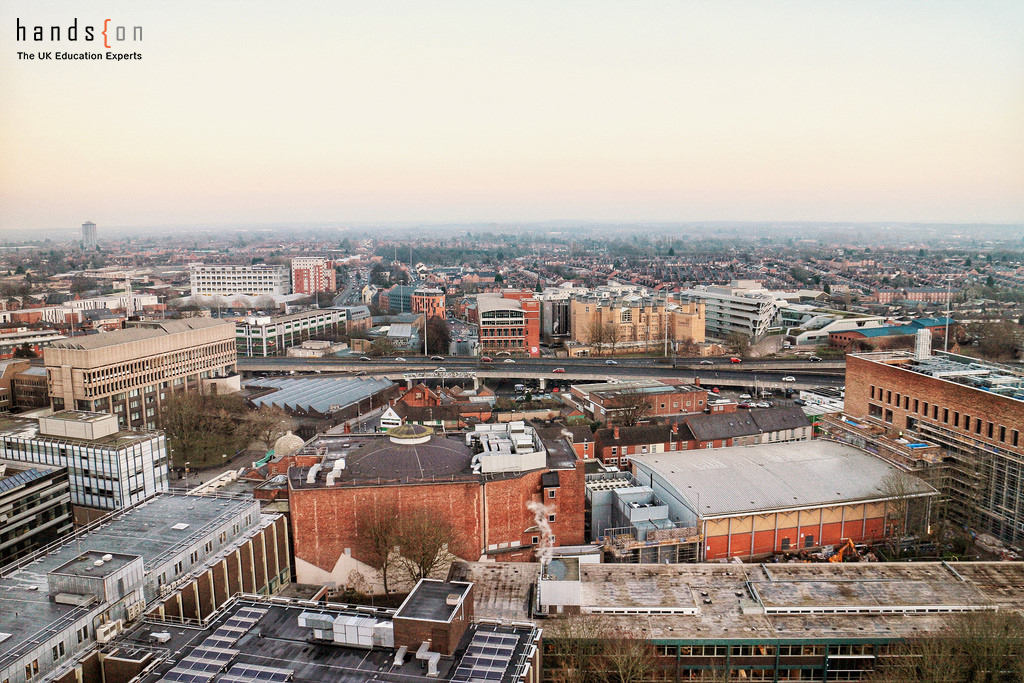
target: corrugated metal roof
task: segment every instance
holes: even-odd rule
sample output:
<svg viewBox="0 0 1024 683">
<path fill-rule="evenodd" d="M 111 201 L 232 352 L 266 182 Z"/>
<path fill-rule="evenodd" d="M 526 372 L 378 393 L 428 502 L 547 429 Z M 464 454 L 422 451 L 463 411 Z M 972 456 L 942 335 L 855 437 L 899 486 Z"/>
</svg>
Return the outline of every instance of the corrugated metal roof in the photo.
<svg viewBox="0 0 1024 683">
<path fill-rule="evenodd" d="M 289 409 L 300 409 L 325 414 L 331 411 L 331 406 L 346 406 L 368 397 L 393 385 L 391 381 L 385 379 L 371 378 L 301 377 L 303 378 L 264 378 L 251 380 L 245 383 L 246 387 L 261 387 L 278 389 L 272 393 L 252 400 L 256 406 L 273 405 Z"/>
<path fill-rule="evenodd" d="M 809 441 L 630 456 L 638 469 L 638 479 L 648 481 L 651 473 L 662 478 L 695 508 L 699 502 L 701 516 L 709 516 L 886 498 L 885 481 L 887 477 L 901 471 L 881 460 L 845 444 L 826 441 Z M 933 488 L 915 477 L 910 480 L 918 493 L 934 492 Z"/>
</svg>

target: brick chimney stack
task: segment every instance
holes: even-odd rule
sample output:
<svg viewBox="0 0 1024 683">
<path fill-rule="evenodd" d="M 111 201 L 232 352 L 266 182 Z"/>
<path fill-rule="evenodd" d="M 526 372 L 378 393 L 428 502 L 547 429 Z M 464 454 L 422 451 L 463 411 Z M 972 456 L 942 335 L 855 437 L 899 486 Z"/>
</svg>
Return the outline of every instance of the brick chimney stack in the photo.
<svg viewBox="0 0 1024 683">
<path fill-rule="evenodd" d="M 614 439 L 617 440 L 620 438 L 620 430 L 619 426 L 614 426 L 613 431 Z"/>
<path fill-rule="evenodd" d="M 673 434 L 678 434 L 679 430 L 679 427 L 677 422 L 673 422 L 672 425 L 671 430 Z"/>
</svg>

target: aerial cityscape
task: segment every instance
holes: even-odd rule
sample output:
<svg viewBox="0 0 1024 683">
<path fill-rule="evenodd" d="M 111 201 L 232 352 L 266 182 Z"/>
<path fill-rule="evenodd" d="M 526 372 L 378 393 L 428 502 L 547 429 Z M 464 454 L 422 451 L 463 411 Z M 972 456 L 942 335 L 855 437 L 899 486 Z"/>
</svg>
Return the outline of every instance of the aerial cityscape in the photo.
<svg viewBox="0 0 1024 683">
<path fill-rule="evenodd" d="M 1 6 L 5 102 L 0 102 L 0 644 L 0 683 L 128 683 L 387 682 L 614 683 L 814 681 L 1024 683 L 1024 6 L 1017 3 L 486 3 L 270 3 L 11 2 Z"/>
</svg>

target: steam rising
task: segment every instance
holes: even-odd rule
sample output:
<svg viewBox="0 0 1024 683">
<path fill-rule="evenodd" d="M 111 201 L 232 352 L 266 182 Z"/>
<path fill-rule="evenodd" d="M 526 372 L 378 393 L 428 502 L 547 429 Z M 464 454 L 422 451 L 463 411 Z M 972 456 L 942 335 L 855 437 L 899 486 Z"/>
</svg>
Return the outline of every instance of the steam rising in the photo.
<svg viewBox="0 0 1024 683">
<path fill-rule="evenodd" d="M 535 552 L 539 561 L 543 564 L 549 563 L 553 556 L 552 532 L 548 520 L 548 515 L 551 509 L 542 503 L 535 501 L 531 501 L 527 503 L 527 509 L 534 513 L 534 518 L 537 526 L 541 532 L 540 540 Z"/>
</svg>

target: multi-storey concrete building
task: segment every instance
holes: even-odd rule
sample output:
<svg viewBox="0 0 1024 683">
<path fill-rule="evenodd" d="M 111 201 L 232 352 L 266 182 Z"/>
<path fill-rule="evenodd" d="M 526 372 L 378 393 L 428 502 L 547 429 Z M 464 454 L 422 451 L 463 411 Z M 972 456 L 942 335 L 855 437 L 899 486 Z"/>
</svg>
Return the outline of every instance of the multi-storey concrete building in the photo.
<svg viewBox="0 0 1024 683">
<path fill-rule="evenodd" d="M 117 420 L 109 414 L 74 411 L 62 411 L 37 420 L 9 417 L 0 422 L 0 457 L 22 462 L 67 467 L 70 484 L 71 502 L 76 505 L 112 510 L 127 507 L 168 489 L 169 466 L 166 439 L 160 431 L 119 431 Z"/>
<path fill-rule="evenodd" d="M 237 355 L 251 357 L 265 357 L 283 355 L 287 349 L 300 344 L 308 339 L 331 338 L 344 332 L 347 316 L 346 310 L 329 308 L 312 310 L 276 317 L 249 317 L 236 325 Z"/>
<path fill-rule="evenodd" d="M 310 294 L 322 292 L 332 293 L 336 291 L 336 275 L 333 262 L 324 257 L 295 257 L 291 263 L 291 280 L 293 293 L 299 293 Z"/>
<path fill-rule="evenodd" d="M 219 390 L 237 390 L 235 326 L 230 322 L 203 317 L 172 321 L 136 323 L 124 330 L 72 338 L 52 344 L 43 351 L 53 410 L 71 409 L 114 413 L 122 427 L 157 428 L 160 403 L 175 391 L 207 390 L 216 385 Z"/>
<path fill-rule="evenodd" d="M 88 221 L 81 225 L 81 243 L 83 249 L 94 249 L 97 244 L 97 236 L 96 223 Z"/>
<path fill-rule="evenodd" d="M 775 322 L 779 308 L 779 303 L 771 293 L 760 287 L 758 282 L 750 280 L 734 280 L 727 286 L 703 286 L 685 291 L 683 295 L 693 297 L 705 303 L 705 328 L 707 336 L 716 339 L 723 340 L 733 333 L 740 333 L 756 341 L 764 337 Z"/>
<path fill-rule="evenodd" d="M 73 526 L 67 468 L 40 464 L 32 464 L 6 459 L 0 459 L 0 568 L 5 565 L 52 542 L 72 530 Z"/>
<path fill-rule="evenodd" d="M 945 473 L 943 489 L 948 498 L 947 510 L 954 519 L 1017 547 L 1024 547 L 1024 502 L 1020 484 L 1024 477 L 1024 374 L 1014 368 L 984 362 L 969 357 L 944 353 L 932 355 L 925 350 L 919 353 L 903 352 L 882 352 L 847 355 L 845 410 L 849 415 L 884 428 L 889 436 L 904 438 L 911 443 L 937 444 L 943 448 Z"/>
<path fill-rule="evenodd" d="M 149 613 L 182 624 L 200 624 L 238 592 L 272 595 L 291 581 L 286 522 L 281 515 L 261 514 L 259 501 L 165 494 L 106 518 L 62 539 L 61 546 L 44 549 L 5 568 L 0 578 L 0 679 L 13 683 L 41 680 L 88 681 L 104 679 L 98 670 L 83 669 L 79 661 L 117 636 L 124 628 Z"/>
<path fill-rule="evenodd" d="M 281 265 L 256 264 L 252 265 L 214 265 L 192 264 L 190 268 L 192 296 L 223 296 L 228 297 L 236 295 L 255 296 L 277 296 L 291 293 L 288 267 Z"/>
</svg>

